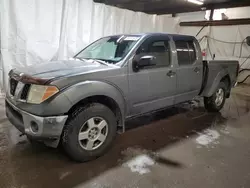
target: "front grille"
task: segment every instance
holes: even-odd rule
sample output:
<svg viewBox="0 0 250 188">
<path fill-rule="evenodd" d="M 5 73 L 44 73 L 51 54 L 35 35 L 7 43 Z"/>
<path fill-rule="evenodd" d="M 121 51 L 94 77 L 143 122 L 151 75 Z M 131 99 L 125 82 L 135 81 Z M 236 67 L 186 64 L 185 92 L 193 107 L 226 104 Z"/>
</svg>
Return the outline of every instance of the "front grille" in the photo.
<svg viewBox="0 0 250 188">
<path fill-rule="evenodd" d="M 29 90 L 31 86 L 31 84 L 21 84 L 21 82 L 19 87 L 18 82 L 18 81 L 12 78 L 10 80 L 10 93 L 11 95 L 17 97 L 17 100 L 21 99 L 22 100 L 26 100 L 28 96 Z M 18 96 L 15 96 L 15 93 L 18 92 L 16 95 Z"/>
<path fill-rule="evenodd" d="M 12 78 L 10 80 L 10 94 L 14 96 L 15 94 L 16 89 L 18 82 L 18 81 Z"/>
<path fill-rule="evenodd" d="M 22 91 L 20 98 L 23 100 L 26 100 L 28 95 L 29 90 L 31 86 L 31 84 L 25 84 Z"/>
</svg>

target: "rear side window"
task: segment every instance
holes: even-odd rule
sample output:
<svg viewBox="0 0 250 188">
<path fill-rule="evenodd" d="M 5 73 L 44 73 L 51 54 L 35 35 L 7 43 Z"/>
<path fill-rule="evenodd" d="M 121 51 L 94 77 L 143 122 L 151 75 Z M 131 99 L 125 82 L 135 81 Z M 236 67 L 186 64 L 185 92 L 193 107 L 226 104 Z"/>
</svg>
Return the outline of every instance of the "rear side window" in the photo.
<svg viewBox="0 0 250 188">
<path fill-rule="evenodd" d="M 175 42 L 176 46 L 178 61 L 179 65 L 186 65 L 190 64 L 189 54 L 188 43 L 185 41 L 177 41 Z"/>
<path fill-rule="evenodd" d="M 188 43 L 189 51 L 190 59 L 190 63 L 194 63 L 196 59 L 196 52 L 195 47 L 193 41 L 189 41 Z"/>
<path fill-rule="evenodd" d="M 181 65 L 189 65 L 194 63 L 196 59 L 196 52 L 195 47 L 193 41 L 175 41 L 177 53 L 178 60 L 178 64 Z"/>
</svg>

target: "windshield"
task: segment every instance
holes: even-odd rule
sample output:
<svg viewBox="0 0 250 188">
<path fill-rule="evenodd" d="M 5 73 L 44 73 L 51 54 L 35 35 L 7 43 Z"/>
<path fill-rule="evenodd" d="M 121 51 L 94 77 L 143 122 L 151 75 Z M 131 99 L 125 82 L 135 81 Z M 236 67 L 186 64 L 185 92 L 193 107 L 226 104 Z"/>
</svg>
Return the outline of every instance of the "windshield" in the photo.
<svg viewBox="0 0 250 188">
<path fill-rule="evenodd" d="M 98 40 L 87 47 L 85 49 L 75 56 L 75 58 L 84 59 L 94 59 L 101 60 L 105 61 L 109 63 L 114 63 L 114 64 L 122 60 L 127 54 L 130 50 L 140 38 L 139 36 L 135 36 L 129 35 L 131 36 L 126 36 L 122 35 L 124 36 L 117 36 L 105 37 Z"/>
</svg>

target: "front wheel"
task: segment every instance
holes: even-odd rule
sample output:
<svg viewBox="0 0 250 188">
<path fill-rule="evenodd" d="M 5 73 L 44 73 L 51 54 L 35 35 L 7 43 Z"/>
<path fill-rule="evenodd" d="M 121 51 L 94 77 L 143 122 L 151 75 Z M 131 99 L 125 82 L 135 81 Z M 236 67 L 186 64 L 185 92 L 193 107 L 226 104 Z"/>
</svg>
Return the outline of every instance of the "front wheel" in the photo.
<svg viewBox="0 0 250 188">
<path fill-rule="evenodd" d="M 224 82 L 221 82 L 218 87 L 215 93 L 210 97 L 204 97 L 204 104 L 206 109 L 210 112 L 216 112 L 220 111 L 223 107 L 225 103 L 226 97 L 226 90 L 227 90 L 226 86 Z"/>
<path fill-rule="evenodd" d="M 74 160 L 80 162 L 88 161 L 96 158 L 102 155 L 109 149 L 113 142 L 116 135 L 117 126 L 116 123 L 116 119 L 114 114 L 109 108 L 104 105 L 98 103 L 94 103 L 85 107 L 77 109 L 73 116 L 69 120 L 64 128 L 62 140 L 63 147 L 67 154 Z"/>
</svg>

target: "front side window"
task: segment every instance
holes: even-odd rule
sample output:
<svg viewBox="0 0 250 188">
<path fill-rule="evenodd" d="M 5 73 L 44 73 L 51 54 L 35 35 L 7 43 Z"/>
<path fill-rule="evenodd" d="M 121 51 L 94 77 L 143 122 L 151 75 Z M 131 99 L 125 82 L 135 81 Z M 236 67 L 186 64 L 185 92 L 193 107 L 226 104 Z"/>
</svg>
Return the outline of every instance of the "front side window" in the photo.
<svg viewBox="0 0 250 188">
<path fill-rule="evenodd" d="M 155 57 L 154 62 L 155 60 L 155 67 L 169 66 L 171 64 L 170 57 L 170 48 L 168 40 L 154 40 L 148 39 L 140 46 L 137 52 L 137 58 L 139 58 L 146 55 L 154 56 Z"/>
<path fill-rule="evenodd" d="M 122 60 L 140 38 L 139 36 L 113 36 L 109 37 L 106 37 L 98 40 L 87 47 L 76 56 L 76 58 L 85 59 L 96 59 L 105 61 L 109 63 L 116 63 Z"/>
</svg>

